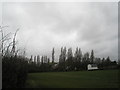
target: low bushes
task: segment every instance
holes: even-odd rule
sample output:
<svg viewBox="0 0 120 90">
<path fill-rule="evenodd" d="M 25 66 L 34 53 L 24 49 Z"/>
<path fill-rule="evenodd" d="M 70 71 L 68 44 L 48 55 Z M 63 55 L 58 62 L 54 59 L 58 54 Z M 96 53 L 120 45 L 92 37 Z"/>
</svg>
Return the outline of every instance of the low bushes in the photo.
<svg viewBox="0 0 120 90">
<path fill-rule="evenodd" d="M 2 62 L 2 87 L 5 88 L 20 88 L 25 86 L 25 82 L 27 77 L 28 67 L 28 63 L 24 58 L 20 57 L 16 57 L 18 56 L 14 57 L 3 57 Z"/>
</svg>

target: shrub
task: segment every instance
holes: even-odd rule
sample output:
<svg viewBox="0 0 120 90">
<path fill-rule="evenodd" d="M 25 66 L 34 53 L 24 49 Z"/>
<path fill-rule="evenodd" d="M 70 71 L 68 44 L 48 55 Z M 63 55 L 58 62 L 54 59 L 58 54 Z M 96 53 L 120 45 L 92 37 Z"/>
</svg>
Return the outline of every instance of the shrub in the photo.
<svg viewBox="0 0 120 90">
<path fill-rule="evenodd" d="M 19 57 L 15 56 L 17 57 L 3 57 L 2 62 L 2 87 L 5 88 L 20 88 L 25 86 L 25 82 L 27 77 L 28 67 L 28 62 L 24 59 L 26 58 Z"/>
</svg>

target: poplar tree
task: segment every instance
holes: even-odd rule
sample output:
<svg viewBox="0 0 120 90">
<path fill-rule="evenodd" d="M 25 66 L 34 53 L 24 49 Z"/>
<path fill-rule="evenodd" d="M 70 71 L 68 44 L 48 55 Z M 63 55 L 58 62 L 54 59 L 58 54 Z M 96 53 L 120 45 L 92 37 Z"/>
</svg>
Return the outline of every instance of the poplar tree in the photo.
<svg viewBox="0 0 120 90">
<path fill-rule="evenodd" d="M 63 71 L 65 71 L 66 65 L 64 64 L 66 64 L 65 60 L 66 62 L 66 47 L 62 48 L 64 47 L 61 47 L 61 52 L 59 58 L 59 69 Z"/>
<path fill-rule="evenodd" d="M 37 55 L 37 63 L 39 66 L 40 62 L 40 57 L 41 56 Z"/>
<path fill-rule="evenodd" d="M 94 51 L 92 49 L 91 54 L 90 58 L 92 64 L 93 62 L 94 64 Z"/>
<path fill-rule="evenodd" d="M 73 57 L 72 48 L 69 48 L 67 54 L 67 63 L 66 61 L 67 65 L 67 66 L 69 70 L 73 70 L 74 69 L 73 65 L 74 67 L 73 62 Z"/>
<path fill-rule="evenodd" d="M 52 63 L 54 63 L 54 54 L 55 52 L 53 47 L 52 54 Z"/>
<path fill-rule="evenodd" d="M 43 61 L 43 55 L 41 58 L 41 64 L 45 63 Z"/>
</svg>

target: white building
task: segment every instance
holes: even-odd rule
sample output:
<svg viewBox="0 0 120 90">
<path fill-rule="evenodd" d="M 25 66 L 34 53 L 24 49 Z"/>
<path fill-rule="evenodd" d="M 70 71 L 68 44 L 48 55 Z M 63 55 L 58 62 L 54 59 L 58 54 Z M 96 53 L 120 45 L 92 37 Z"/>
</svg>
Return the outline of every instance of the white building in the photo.
<svg viewBox="0 0 120 90">
<path fill-rule="evenodd" d="M 90 70 L 97 70 L 98 68 L 96 64 L 88 64 L 87 69 Z"/>
</svg>

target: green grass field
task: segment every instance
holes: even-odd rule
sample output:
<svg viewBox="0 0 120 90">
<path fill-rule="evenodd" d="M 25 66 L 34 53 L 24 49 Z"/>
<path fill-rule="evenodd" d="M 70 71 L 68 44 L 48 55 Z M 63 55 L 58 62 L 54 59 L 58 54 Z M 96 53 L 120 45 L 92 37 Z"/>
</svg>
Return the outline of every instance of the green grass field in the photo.
<svg viewBox="0 0 120 90">
<path fill-rule="evenodd" d="M 73 72 L 75 71 L 71 72 L 53 72 L 37 73 L 30 73 L 28 74 L 28 78 L 26 84 L 26 88 L 118 88 L 118 70 L 100 70 L 96 71 L 79 71 Z"/>
</svg>

